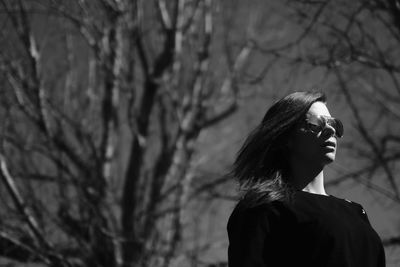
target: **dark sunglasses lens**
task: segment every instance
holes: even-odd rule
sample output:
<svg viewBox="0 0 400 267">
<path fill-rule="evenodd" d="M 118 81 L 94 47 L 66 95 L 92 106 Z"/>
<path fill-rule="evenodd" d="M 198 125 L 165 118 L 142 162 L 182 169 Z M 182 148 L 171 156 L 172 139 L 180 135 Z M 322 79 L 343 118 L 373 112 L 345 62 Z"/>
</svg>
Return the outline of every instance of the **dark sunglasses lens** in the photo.
<svg viewBox="0 0 400 267">
<path fill-rule="evenodd" d="M 335 129 L 335 135 L 339 138 L 343 136 L 344 131 L 343 126 L 340 120 L 335 118 L 326 118 L 321 117 L 317 118 L 313 118 L 308 121 L 308 126 L 310 130 L 314 133 L 318 133 L 322 131 L 326 126 L 326 124 L 327 124 Z"/>
<path fill-rule="evenodd" d="M 336 119 L 332 119 L 328 121 L 328 124 L 334 128 L 336 133 L 335 133 L 338 138 L 342 137 L 344 132 L 343 125 L 340 120 Z"/>
<path fill-rule="evenodd" d="M 316 134 L 322 131 L 324 127 L 324 124 L 321 125 L 321 124 L 308 123 L 308 129 L 312 132 Z"/>
</svg>

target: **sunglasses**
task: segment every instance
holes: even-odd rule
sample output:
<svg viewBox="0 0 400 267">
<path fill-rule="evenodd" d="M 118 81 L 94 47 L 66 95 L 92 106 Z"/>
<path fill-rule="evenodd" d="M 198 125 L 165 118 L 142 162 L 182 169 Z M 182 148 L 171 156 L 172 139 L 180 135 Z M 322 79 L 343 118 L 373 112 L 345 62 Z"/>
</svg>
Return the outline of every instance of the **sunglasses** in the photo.
<svg viewBox="0 0 400 267">
<path fill-rule="evenodd" d="M 311 116 L 306 119 L 306 123 L 307 129 L 313 133 L 317 134 L 321 132 L 328 125 L 333 128 L 334 128 L 336 137 L 340 138 L 343 136 L 344 130 L 342 122 L 338 119 L 332 117 L 324 116 Z"/>
</svg>

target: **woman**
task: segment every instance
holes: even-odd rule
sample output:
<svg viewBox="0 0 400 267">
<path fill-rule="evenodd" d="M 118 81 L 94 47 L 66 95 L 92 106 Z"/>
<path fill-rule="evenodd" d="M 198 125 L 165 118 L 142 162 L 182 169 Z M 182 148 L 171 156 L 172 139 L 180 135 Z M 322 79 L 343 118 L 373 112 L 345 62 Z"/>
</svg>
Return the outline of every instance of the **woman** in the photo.
<svg viewBox="0 0 400 267">
<path fill-rule="evenodd" d="M 340 121 L 331 117 L 323 94 L 314 92 L 295 92 L 278 101 L 268 110 L 261 123 L 250 135 L 239 152 L 233 167 L 233 174 L 239 181 L 243 194 L 231 215 L 228 224 L 229 247 L 228 251 L 229 267 L 235 267 L 316 266 L 337 267 L 385 267 L 385 257 L 381 240 L 370 224 L 364 210 L 360 204 L 328 195 L 324 187 L 324 167 L 335 160 L 338 139 L 343 136 L 343 127 Z"/>
</svg>

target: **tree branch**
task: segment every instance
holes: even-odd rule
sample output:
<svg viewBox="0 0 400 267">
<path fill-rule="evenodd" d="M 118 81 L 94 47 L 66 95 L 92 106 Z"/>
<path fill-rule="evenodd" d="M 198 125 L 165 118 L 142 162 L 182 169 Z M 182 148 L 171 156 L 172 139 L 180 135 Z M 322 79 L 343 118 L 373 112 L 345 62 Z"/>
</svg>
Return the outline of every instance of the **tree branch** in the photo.
<svg viewBox="0 0 400 267">
<path fill-rule="evenodd" d="M 13 178 L 9 172 L 6 164 L 4 156 L 0 153 L 0 167 L 1 171 L 0 176 L 14 202 L 14 203 L 19 211 L 23 216 L 25 220 L 37 241 L 40 244 L 46 248 L 51 248 L 51 245 L 46 240 L 39 228 L 39 224 L 33 216 L 29 211 L 20 194 L 17 188 Z"/>
<path fill-rule="evenodd" d="M 349 92 L 340 72 L 340 71 L 335 68 L 335 74 L 338 79 L 340 87 L 351 109 L 356 120 L 357 127 L 361 135 L 367 143 L 371 148 L 378 161 L 382 166 L 387 175 L 390 184 L 391 184 L 396 196 L 396 198 L 400 198 L 399 191 L 394 177 L 390 168 L 389 167 L 382 154 L 382 152 L 369 134 L 365 126 L 357 108 Z"/>
<path fill-rule="evenodd" d="M 386 247 L 400 246 L 400 236 L 395 236 L 393 237 L 387 238 L 382 241 L 382 242 L 385 248 Z"/>
</svg>

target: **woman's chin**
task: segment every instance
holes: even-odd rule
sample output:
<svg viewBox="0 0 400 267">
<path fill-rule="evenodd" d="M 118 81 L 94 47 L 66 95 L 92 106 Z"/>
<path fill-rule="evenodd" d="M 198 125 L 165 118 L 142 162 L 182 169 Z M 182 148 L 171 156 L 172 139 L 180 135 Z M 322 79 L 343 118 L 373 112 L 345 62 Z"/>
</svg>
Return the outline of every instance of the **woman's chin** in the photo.
<svg viewBox="0 0 400 267">
<path fill-rule="evenodd" d="M 326 164 L 332 163 L 335 159 L 335 152 L 329 152 L 331 153 L 326 153 L 324 156 L 325 165 Z"/>
</svg>

